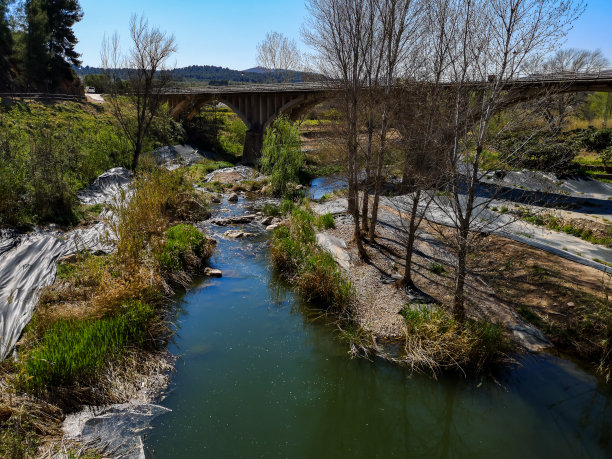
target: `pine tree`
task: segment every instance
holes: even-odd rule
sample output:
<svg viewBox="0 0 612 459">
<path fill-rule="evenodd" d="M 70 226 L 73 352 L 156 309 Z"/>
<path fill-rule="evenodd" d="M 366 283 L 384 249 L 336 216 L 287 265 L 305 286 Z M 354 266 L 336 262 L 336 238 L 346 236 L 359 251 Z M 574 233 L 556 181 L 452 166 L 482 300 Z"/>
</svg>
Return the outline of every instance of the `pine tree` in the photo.
<svg viewBox="0 0 612 459">
<path fill-rule="evenodd" d="M 56 89 L 62 86 L 70 86 L 77 78 L 72 69 L 72 65 L 80 65 L 79 55 L 75 50 L 77 39 L 72 29 L 73 25 L 81 19 L 83 14 L 78 0 L 27 0 L 25 7 L 27 27 L 26 28 L 25 65 L 28 83 L 36 89 L 43 91 Z"/>
<path fill-rule="evenodd" d="M 50 60 L 50 55 L 48 49 L 49 38 L 48 27 L 48 20 L 45 6 L 46 0 L 28 0 L 25 7 L 26 17 L 25 54 L 22 58 L 26 73 L 25 78 L 27 82 L 27 89 L 33 89 L 45 91 L 50 89 L 50 70 L 49 66 Z"/>
<path fill-rule="evenodd" d="M 72 65 L 78 66 L 82 63 L 79 59 L 80 55 L 75 50 L 75 46 L 78 41 L 72 28 L 75 23 L 81 20 L 83 14 L 80 6 L 78 0 L 45 0 L 45 6 L 47 18 L 48 44 L 48 49 L 50 56 L 50 70 L 54 88 L 66 81 L 73 81 L 76 76 L 72 70 Z"/>
<path fill-rule="evenodd" d="M 0 87 L 5 87 L 8 85 L 10 78 L 9 71 L 10 73 L 10 56 L 12 55 L 13 41 L 9 26 L 7 14 L 8 4 L 8 0 L 0 0 Z"/>
</svg>

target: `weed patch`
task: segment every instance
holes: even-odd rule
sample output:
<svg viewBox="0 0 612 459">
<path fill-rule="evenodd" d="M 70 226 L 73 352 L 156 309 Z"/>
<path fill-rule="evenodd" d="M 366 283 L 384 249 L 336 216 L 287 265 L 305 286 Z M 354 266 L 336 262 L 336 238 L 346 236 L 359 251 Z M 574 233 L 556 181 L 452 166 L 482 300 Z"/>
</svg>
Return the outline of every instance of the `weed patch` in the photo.
<svg viewBox="0 0 612 459">
<path fill-rule="evenodd" d="M 141 347 L 145 344 L 149 322 L 154 318 L 154 311 L 150 306 L 138 301 L 131 301 L 124 304 L 120 313 L 99 319 L 81 321 L 71 320 L 61 320 L 49 325 L 42 334 L 37 344 L 29 351 L 24 359 L 25 376 L 22 384 L 28 391 L 38 391 L 50 386 L 71 385 L 78 382 L 85 382 L 97 374 L 104 366 L 108 358 L 118 358 L 128 345 Z"/>
<path fill-rule="evenodd" d="M 321 215 L 316 218 L 316 226 L 321 229 L 330 229 L 335 228 L 335 223 L 333 215 L 329 213 L 323 215 Z"/>
<path fill-rule="evenodd" d="M 310 210 L 300 207 L 296 207 L 292 211 L 288 227 L 280 227 L 275 230 L 270 247 L 272 260 L 276 268 L 280 271 L 282 276 L 296 286 L 299 292 L 309 300 L 319 304 L 324 307 L 338 311 L 342 311 L 349 307 L 354 296 L 353 287 L 340 270 L 331 255 L 317 246 L 314 227 L 316 219 Z"/>
</svg>

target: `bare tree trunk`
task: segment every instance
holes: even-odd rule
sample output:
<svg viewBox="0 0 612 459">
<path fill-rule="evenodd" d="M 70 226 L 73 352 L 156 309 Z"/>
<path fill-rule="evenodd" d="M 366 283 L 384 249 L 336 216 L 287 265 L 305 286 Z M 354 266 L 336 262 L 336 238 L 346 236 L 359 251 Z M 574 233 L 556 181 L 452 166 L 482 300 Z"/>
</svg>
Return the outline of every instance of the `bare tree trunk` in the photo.
<svg viewBox="0 0 612 459">
<path fill-rule="evenodd" d="M 364 232 L 368 232 L 368 222 L 369 200 L 369 191 L 371 184 L 371 160 L 372 152 L 373 130 L 373 121 L 371 115 L 368 124 L 368 138 L 365 167 L 365 180 L 363 190 L 362 215 L 362 224 Z"/>
<path fill-rule="evenodd" d="M 416 231 L 418 227 L 417 223 L 418 215 L 418 206 L 421 195 L 421 191 L 420 189 L 415 192 L 413 199 L 408 232 L 408 238 L 406 244 L 405 269 L 403 280 L 404 286 L 412 286 L 414 285 L 411 274 L 412 274 L 412 258 L 415 240 L 416 238 Z"/>
<path fill-rule="evenodd" d="M 375 175 L 374 196 L 372 207 L 372 211 L 369 232 L 369 237 L 370 241 L 374 241 L 376 236 L 375 231 L 377 222 L 380 194 L 382 190 L 383 170 L 386 144 L 387 126 L 387 117 L 384 111 L 381 125 L 380 146 L 377 157 L 377 162 Z"/>
<path fill-rule="evenodd" d="M 455 277 L 455 287 L 453 307 L 453 315 L 456 320 L 461 323 L 465 321 L 465 285 L 467 253 L 467 230 L 465 237 L 460 239 L 459 248 L 457 255 L 457 263 Z"/>
</svg>

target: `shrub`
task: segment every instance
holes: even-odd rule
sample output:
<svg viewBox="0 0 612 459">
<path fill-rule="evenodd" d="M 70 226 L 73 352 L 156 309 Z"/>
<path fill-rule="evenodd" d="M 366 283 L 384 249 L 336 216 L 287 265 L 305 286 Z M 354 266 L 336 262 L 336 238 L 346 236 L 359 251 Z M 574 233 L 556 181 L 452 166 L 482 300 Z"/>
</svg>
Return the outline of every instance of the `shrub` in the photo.
<svg viewBox="0 0 612 459">
<path fill-rule="evenodd" d="M 525 168 L 536 170 L 563 172 L 571 168 L 575 157 L 580 149 L 580 141 L 571 135 L 554 135 L 550 133 L 538 132 L 509 132 L 496 140 L 496 146 L 500 153 L 499 160 L 513 168 Z"/>
<path fill-rule="evenodd" d="M 299 183 L 299 173 L 305 161 L 305 157 L 301 149 L 301 141 L 298 127 L 289 120 L 285 115 L 280 115 L 273 123 L 271 127 L 267 130 L 262 147 L 261 169 L 264 174 L 270 175 L 270 183 L 275 194 L 280 195 L 284 195 L 288 190 L 288 185 L 290 182 Z"/>
<path fill-rule="evenodd" d="M 440 275 L 446 271 L 443 265 L 439 263 L 431 263 L 429 267 L 429 271 L 437 275 Z"/>
<path fill-rule="evenodd" d="M 60 320 L 48 326 L 35 346 L 27 355 L 23 363 L 27 377 L 24 383 L 28 390 L 38 390 L 50 386 L 69 385 L 79 382 L 84 382 L 98 373 L 104 366 L 107 359 L 120 357 L 127 345 L 144 346 L 147 338 L 147 329 L 154 315 L 153 309 L 148 305 L 138 301 L 131 301 L 124 304 L 121 311 L 117 314 L 107 317 L 82 321 L 70 320 Z"/>
<path fill-rule="evenodd" d="M 338 311 L 342 311 L 349 307 L 354 296 L 354 289 L 346 277 L 340 270 L 332 256 L 317 245 L 314 227 L 315 218 L 309 210 L 297 206 L 292 211 L 288 227 L 279 227 L 274 232 L 270 248 L 272 261 L 283 277 L 291 282 L 304 297 L 325 307 Z"/>
<path fill-rule="evenodd" d="M 0 223 L 18 226 L 52 221 L 67 224 L 75 223 L 79 218 L 76 192 L 88 184 L 110 167 L 128 164 L 130 151 L 127 139 L 117 131 L 111 117 L 103 111 L 95 111 L 75 103 L 64 103 L 47 106 L 30 102 L 27 106 L 18 104 L 9 109 L 0 109 L 0 197 Z"/>
<path fill-rule="evenodd" d="M 163 239 L 171 221 L 181 220 L 186 221 L 195 221 L 205 219 L 209 214 L 208 206 L 180 170 L 170 171 L 160 168 L 152 172 L 139 175 L 134 181 L 129 199 L 127 193 L 123 192 L 110 207 L 117 216 L 108 222 L 117 241 L 116 257 L 124 264 L 133 263 L 137 265 L 148 252 L 147 247 L 159 245 Z"/>
</svg>

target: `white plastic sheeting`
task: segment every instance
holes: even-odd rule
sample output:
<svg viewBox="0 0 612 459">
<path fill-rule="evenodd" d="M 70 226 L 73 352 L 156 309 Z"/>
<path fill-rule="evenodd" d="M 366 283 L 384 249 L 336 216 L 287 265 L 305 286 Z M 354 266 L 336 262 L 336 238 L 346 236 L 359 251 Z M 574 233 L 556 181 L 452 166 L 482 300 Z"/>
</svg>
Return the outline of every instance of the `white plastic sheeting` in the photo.
<svg viewBox="0 0 612 459">
<path fill-rule="evenodd" d="M 113 248 L 106 225 L 101 221 L 85 229 L 79 229 L 68 232 L 54 231 L 38 231 L 24 235 L 9 231 L 0 234 L 0 359 L 7 358 L 31 317 L 40 295 L 42 288 L 53 283 L 56 275 L 56 267 L 58 260 L 65 256 L 82 251 L 109 253 Z M 127 187 L 131 178 L 130 172 L 122 168 L 114 168 L 101 175 L 91 186 L 78 195 L 84 204 L 108 203 L 123 188 Z"/>
<path fill-rule="evenodd" d="M 65 433 L 68 438 L 80 441 L 96 450 L 106 457 L 129 459 L 145 459 L 142 437 L 142 432 L 148 428 L 151 421 L 159 415 L 172 410 L 155 404 L 128 404 L 109 405 L 108 407 L 89 407 L 82 411 L 68 416 L 64 422 L 63 427 Z"/>
</svg>

